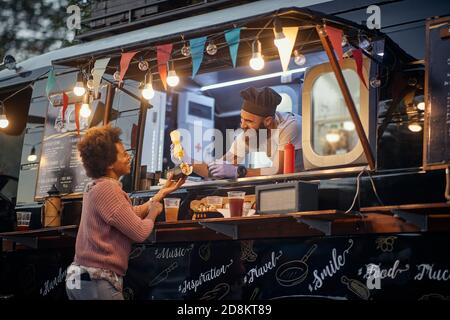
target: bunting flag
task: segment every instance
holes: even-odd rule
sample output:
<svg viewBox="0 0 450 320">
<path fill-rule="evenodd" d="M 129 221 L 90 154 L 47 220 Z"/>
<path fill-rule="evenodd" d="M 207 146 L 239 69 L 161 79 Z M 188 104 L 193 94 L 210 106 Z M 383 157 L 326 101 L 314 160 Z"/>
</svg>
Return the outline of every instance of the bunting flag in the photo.
<svg viewBox="0 0 450 320">
<path fill-rule="evenodd" d="M 79 135 L 80 131 L 80 123 L 79 118 L 80 114 L 81 104 L 80 102 L 76 103 L 75 104 L 75 122 L 77 130 L 77 134 Z"/>
<path fill-rule="evenodd" d="M 339 61 L 340 62 L 342 62 L 343 58 L 342 40 L 343 36 L 343 31 L 339 29 L 328 26 L 325 26 L 326 32 L 328 36 L 336 54 Z"/>
<path fill-rule="evenodd" d="M 139 52 L 137 51 L 135 52 L 131 52 L 123 53 L 121 54 L 120 67 L 120 75 L 119 84 L 120 86 L 122 82 L 131 61 L 135 54 Z"/>
<path fill-rule="evenodd" d="M 363 83 L 368 90 L 368 88 L 366 82 L 364 78 L 363 71 L 363 63 L 362 50 L 360 49 L 353 49 L 352 51 L 353 57 L 355 61 L 357 68 L 357 73 Z"/>
<path fill-rule="evenodd" d="M 238 50 L 240 38 L 240 34 L 241 28 L 236 28 L 225 32 L 225 38 L 229 47 L 230 55 L 232 60 L 233 66 L 234 67 L 236 67 L 236 61 Z"/>
<path fill-rule="evenodd" d="M 161 45 L 157 46 L 157 55 L 158 71 L 165 90 L 167 90 L 167 85 L 166 81 L 168 69 L 167 71 L 167 62 L 169 61 L 171 54 L 173 45 L 171 44 L 164 44 L 166 45 Z"/>
<path fill-rule="evenodd" d="M 293 48 L 294 47 L 298 31 L 298 27 L 285 27 L 282 29 L 283 33 L 288 41 L 288 45 L 286 46 L 277 46 L 282 66 L 283 71 L 286 72 L 288 69 L 289 64 Z"/>
<path fill-rule="evenodd" d="M 64 92 L 63 93 L 63 101 L 62 116 L 62 120 L 64 123 L 65 119 L 65 115 L 68 105 L 69 99 L 68 95 Z"/>
<path fill-rule="evenodd" d="M 47 97 L 48 97 L 51 92 L 52 91 L 56 84 L 56 80 L 54 72 L 54 68 L 52 67 L 51 66 L 47 80 L 46 87 L 46 89 L 45 89 Z"/>
<path fill-rule="evenodd" d="M 103 75 L 109 62 L 110 58 L 105 58 L 97 60 L 96 60 L 94 64 L 93 73 L 92 71 L 93 78 L 94 98 L 97 99 L 101 81 Z"/>
<path fill-rule="evenodd" d="M 200 67 L 202 60 L 203 60 L 205 43 L 206 43 L 207 37 L 205 37 L 207 36 L 193 39 L 192 38 L 189 42 L 191 50 L 192 62 L 192 78 L 194 78 L 198 71 Z"/>
</svg>

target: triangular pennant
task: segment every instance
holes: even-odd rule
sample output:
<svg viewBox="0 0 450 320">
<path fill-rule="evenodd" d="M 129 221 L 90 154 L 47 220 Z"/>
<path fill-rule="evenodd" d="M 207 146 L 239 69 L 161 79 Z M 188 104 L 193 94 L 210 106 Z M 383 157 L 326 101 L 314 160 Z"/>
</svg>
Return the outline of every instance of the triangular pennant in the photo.
<svg viewBox="0 0 450 320">
<path fill-rule="evenodd" d="M 277 46 L 282 66 L 283 71 L 286 72 L 288 69 L 289 64 L 293 48 L 294 47 L 298 31 L 298 27 L 284 27 L 283 29 L 282 27 L 283 33 L 288 41 L 288 45 L 284 46 Z"/>
<path fill-rule="evenodd" d="M 367 88 L 368 88 L 366 82 L 364 78 L 363 71 L 363 64 L 362 49 L 353 49 L 352 51 L 353 57 L 355 61 L 357 67 L 357 71 L 358 75 L 365 86 Z"/>
<path fill-rule="evenodd" d="M 343 31 L 339 29 L 328 26 L 325 26 L 326 32 L 328 36 L 336 54 L 340 62 L 343 60 L 343 52 L 342 45 Z"/>
<path fill-rule="evenodd" d="M 167 90 L 167 85 L 166 81 L 168 69 L 167 71 L 167 62 L 169 61 L 171 54 L 173 45 L 171 44 L 164 44 L 166 45 L 161 45 L 157 46 L 157 55 L 158 71 L 165 90 Z"/>
<path fill-rule="evenodd" d="M 192 39 L 189 42 L 191 50 L 192 62 L 192 78 L 194 78 L 198 71 L 202 62 L 204 53 L 204 49 L 207 37 L 202 37 L 198 38 Z"/>
<path fill-rule="evenodd" d="M 97 60 L 96 60 L 94 64 L 93 73 L 92 71 L 93 78 L 94 98 L 96 99 L 98 96 L 99 89 L 102 77 L 104 73 L 109 62 L 110 58 L 105 58 Z"/>
<path fill-rule="evenodd" d="M 131 61 L 135 54 L 139 52 L 126 52 L 128 53 L 123 53 L 121 54 L 120 67 L 120 74 L 119 85 L 121 84 L 128 68 Z"/>
<path fill-rule="evenodd" d="M 47 80 L 45 92 L 46 90 L 46 92 L 47 98 L 51 92 L 52 91 L 56 84 L 56 80 L 54 72 L 54 68 L 52 66 L 50 70 L 49 69 L 49 74 Z"/>
<path fill-rule="evenodd" d="M 236 28 L 225 32 L 225 38 L 229 47 L 230 55 L 232 60 L 233 66 L 234 67 L 236 67 L 236 61 L 238 50 L 240 38 L 240 33 L 241 29 L 240 28 Z"/>
<path fill-rule="evenodd" d="M 64 92 L 63 93 L 63 100 L 62 117 L 62 121 L 65 122 L 65 115 L 68 105 L 69 99 L 68 95 Z"/>
<path fill-rule="evenodd" d="M 77 102 L 79 103 L 75 103 L 75 122 L 77 130 L 77 134 L 79 135 L 80 129 L 80 115 L 81 103 Z"/>
</svg>

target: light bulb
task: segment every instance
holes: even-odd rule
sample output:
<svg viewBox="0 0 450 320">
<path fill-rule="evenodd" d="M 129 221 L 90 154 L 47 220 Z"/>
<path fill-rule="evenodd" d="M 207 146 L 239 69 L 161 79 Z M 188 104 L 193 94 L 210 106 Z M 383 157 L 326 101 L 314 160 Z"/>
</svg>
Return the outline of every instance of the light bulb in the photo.
<svg viewBox="0 0 450 320">
<path fill-rule="evenodd" d="M 289 46 L 289 41 L 286 37 L 283 32 L 283 29 L 279 18 L 275 18 L 274 21 L 274 32 L 275 36 L 274 41 L 275 45 L 279 48 L 284 48 L 288 46 Z"/>
<path fill-rule="evenodd" d="M 305 64 L 306 62 L 306 57 L 302 54 L 297 51 L 299 50 L 294 50 L 294 63 L 299 66 L 301 66 Z"/>
<path fill-rule="evenodd" d="M 180 80 L 178 76 L 177 75 L 175 70 L 169 70 L 168 75 L 166 80 L 168 85 L 172 87 L 174 87 L 178 85 Z"/>
<path fill-rule="evenodd" d="M 115 81 L 119 81 L 120 79 L 120 72 L 118 70 L 113 74 L 113 78 Z"/>
<path fill-rule="evenodd" d="M 191 50 L 189 46 L 185 43 L 184 43 L 182 48 L 181 49 L 181 54 L 186 57 L 189 57 L 191 54 Z"/>
<path fill-rule="evenodd" d="M 420 110 L 424 111 L 425 109 L 425 103 L 423 102 L 421 102 L 417 104 L 417 108 Z"/>
<path fill-rule="evenodd" d="M 344 130 L 348 131 L 352 131 L 355 130 L 355 124 L 351 121 L 344 121 L 343 126 Z"/>
<path fill-rule="evenodd" d="M 264 68 L 264 60 L 261 51 L 262 51 L 261 46 L 261 44 L 259 40 L 255 40 L 252 45 L 252 57 L 249 62 L 250 67 L 254 70 L 260 70 Z"/>
<path fill-rule="evenodd" d="M 140 62 L 139 60 L 138 67 L 140 71 L 147 71 L 149 67 L 149 65 L 147 61 L 145 60 L 141 60 Z"/>
<path fill-rule="evenodd" d="M 86 90 L 84 86 L 83 82 L 77 82 L 73 90 L 73 91 L 76 96 L 83 96 L 85 94 Z"/>
<path fill-rule="evenodd" d="M 334 132 L 330 132 L 326 134 L 326 140 L 330 143 L 335 143 L 339 141 L 340 139 L 340 135 L 338 133 Z"/>
<path fill-rule="evenodd" d="M 1 114 L 0 117 L 0 128 L 4 129 L 4 128 L 8 127 L 9 124 L 9 120 L 7 118 L 5 114 Z"/>
<path fill-rule="evenodd" d="M 381 83 L 381 80 L 377 78 L 373 78 L 369 80 L 371 81 L 369 82 L 371 87 L 376 88 L 380 87 Z"/>
<path fill-rule="evenodd" d="M 369 39 L 364 35 L 360 35 L 359 40 L 359 47 L 364 50 L 369 51 L 371 50 L 371 43 Z"/>
<path fill-rule="evenodd" d="M 412 122 L 412 123 L 408 125 L 408 129 L 413 132 L 418 132 L 422 131 L 422 126 L 417 122 Z"/>
<path fill-rule="evenodd" d="M 73 91 L 76 96 L 82 96 L 85 94 L 86 90 L 84 85 L 82 72 L 81 71 L 77 73 L 77 80 L 74 88 Z"/>
<path fill-rule="evenodd" d="M 142 90 L 142 95 L 144 99 L 149 100 L 150 100 L 154 97 L 155 93 L 154 91 L 151 83 L 147 83 Z"/>
<path fill-rule="evenodd" d="M 80 116 L 86 118 L 88 118 L 91 114 L 91 110 L 88 103 L 83 103 L 80 109 Z"/>
<path fill-rule="evenodd" d="M 210 40 L 208 45 L 206 49 L 207 53 L 210 55 L 214 55 L 216 54 L 218 49 L 214 42 L 212 41 L 214 40 Z"/>
<path fill-rule="evenodd" d="M 93 78 L 91 75 L 86 84 L 86 85 L 89 90 L 93 90 L 94 86 L 94 83 Z"/>
<path fill-rule="evenodd" d="M 36 161 L 37 157 L 35 147 L 33 146 L 30 153 L 27 158 L 28 162 L 32 162 Z"/>
<path fill-rule="evenodd" d="M 252 54 L 252 57 L 249 62 L 250 66 L 253 70 L 258 70 L 256 71 L 263 69 L 265 63 L 261 53 L 257 52 L 256 52 Z"/>
</svg>

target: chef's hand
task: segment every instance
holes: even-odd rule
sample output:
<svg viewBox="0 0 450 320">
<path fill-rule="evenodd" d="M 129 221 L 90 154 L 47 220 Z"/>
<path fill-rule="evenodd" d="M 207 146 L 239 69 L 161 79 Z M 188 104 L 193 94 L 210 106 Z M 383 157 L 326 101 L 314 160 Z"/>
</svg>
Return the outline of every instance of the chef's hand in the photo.
<svg viewBox="0 0 450 320">
<path fill-rule="evenodd" d="M 213 177 L 220 178 L 236 178 L 238 177 L 237 170 L 237 166 L 231 164 L 223 163 L 213 162 L 208 165 L 208 167 L 209 171 Z"/>
<path fill-rule="evenodd" d="M 170 153 L 171 159 L 173 163 L 178 165 L 179 164 L 183 162 L 184 163 L 192 164 L 192 160 L 187 156 L 185 152 L 184 153 L 183 157 L 180 159 L 174 155 L 174 144 L 171 144 L 170 149 Z"/>
</svg>

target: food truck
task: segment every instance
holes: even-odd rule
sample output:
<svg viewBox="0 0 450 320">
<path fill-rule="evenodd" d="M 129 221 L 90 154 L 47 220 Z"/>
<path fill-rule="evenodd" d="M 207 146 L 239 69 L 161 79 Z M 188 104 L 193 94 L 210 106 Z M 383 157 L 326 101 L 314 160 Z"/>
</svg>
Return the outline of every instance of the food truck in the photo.
<svg viewBox="0 0 450 320">
<path fill-rule="evenodd" d="M 226 179 L 190 174 L 185 185 L 171 196 L 179 199 L 175 221 L 169 219 L 168 205 L 147 241 L 133 245 L 123 291 L 126 299 L 254 300 L 285 299 L 382 300 L 406 299 L 411 300 L 444 299 L 450 295 L 450 261 L 445 247 L 450 237 L 448 111 L 448 87 L 449 17 L 427 20 L 426 61 L 417 61 L 383 33 L 335 16 L 294 6 L 288 1 L 261 1 L 149 26 L 50 52 L 23 62 L 18 70 L 2 72 L 1 95 L 10 124 L 3 132 L 18 136 L 25 130 L 16 204 L 6 200 L 1 229 L 0 293 L 3 297 L 65 299 L 64 279 L 67 266 L 72 262 L 77 228 L 81 215 L 83 191 L 90 179 L 86 175 L 76 145 L 88 128 L 109 124 L 122 128 L 122 140 L 132 159 L 132 173 L 120 180 L 135 205 L 151 199 L 174 166 L 170 154 L 171 132 L 181 132 L 182 151 L 194 161 L 208 164 L 226 153 L 239 128 L 241 99 L 239 92 L 248 87 L 270 87 L 283 98 L 276 111 L 301 115 L 301 146 L 293 154 L 296 168 L 257 176 Z M 262 151 L 247 153 L 243 163 L 246 168 L 270 168 L 270 160 Z M 228 192 L 240 192 L 239 213 L 233 208 L 237 201 Z M 18 214 L 27 221 L 24 229 L 19 228 Z"/>
</svg>

